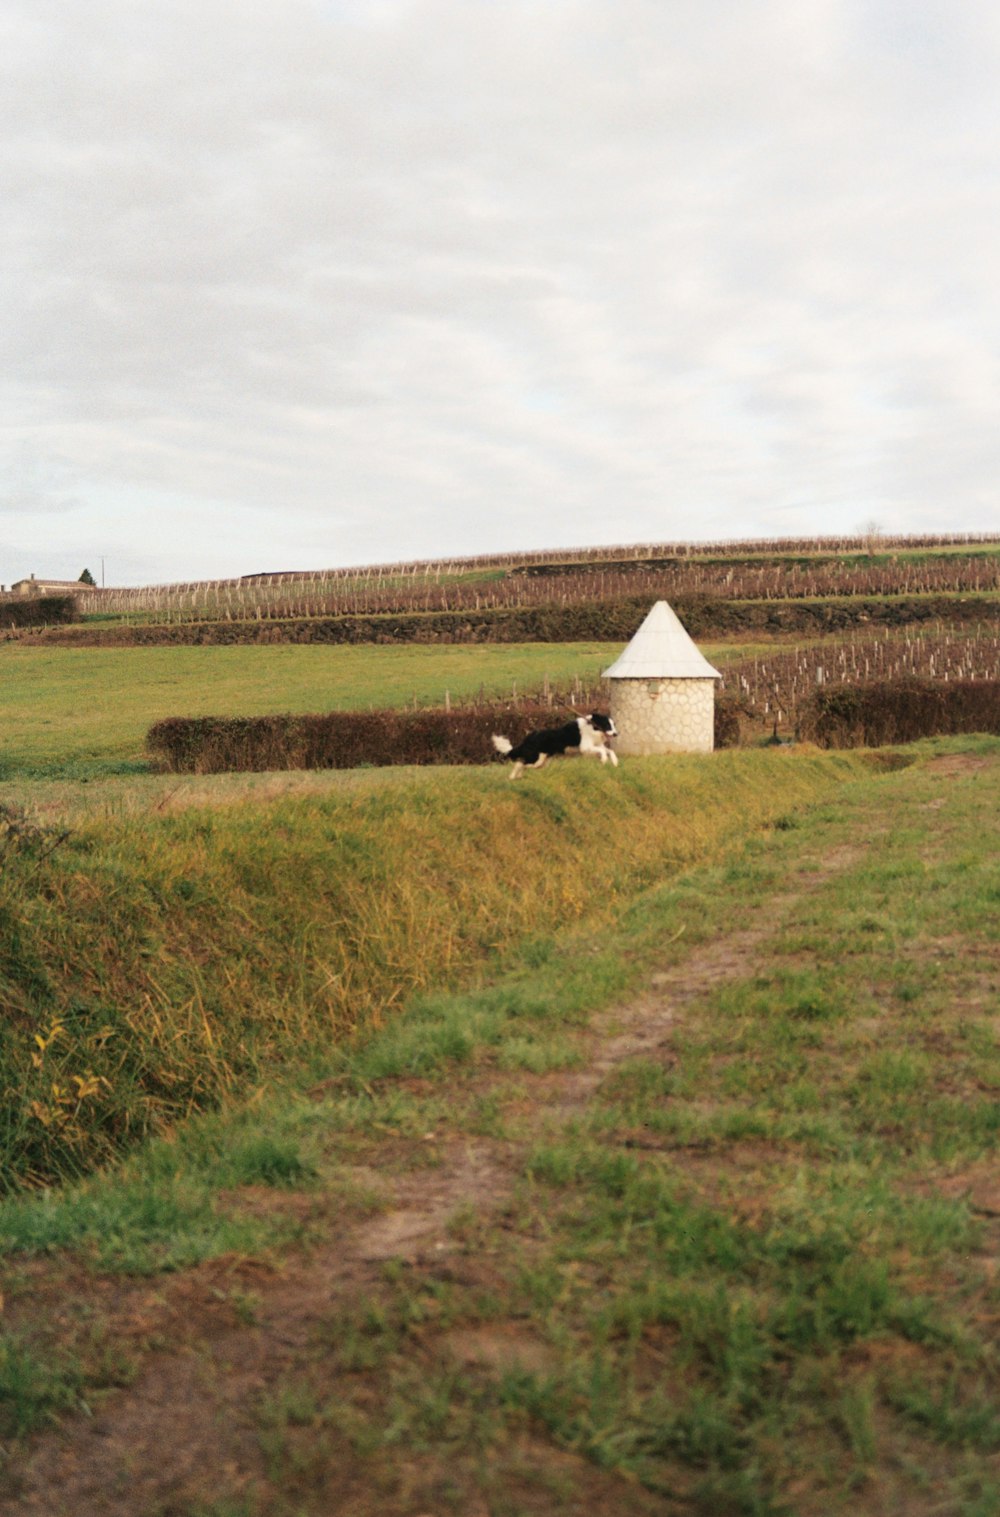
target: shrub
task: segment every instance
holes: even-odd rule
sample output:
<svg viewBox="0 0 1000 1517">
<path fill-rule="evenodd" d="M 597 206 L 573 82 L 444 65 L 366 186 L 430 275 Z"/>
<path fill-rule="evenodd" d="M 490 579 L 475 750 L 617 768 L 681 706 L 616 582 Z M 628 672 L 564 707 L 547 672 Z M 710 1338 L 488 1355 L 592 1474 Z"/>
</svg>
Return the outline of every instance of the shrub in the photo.
<svg viewBox="0 0 1000 1517">
<path fill-rule="evenodd" d="M 733 699 L 716 696 L 714 712 L 714 744 L 717 749 L 738 746 L 741 740 L 740 705 Z"/>
<path fill-rule="evenodd" d="M 59 596 L 33 596 L 22 599 L 0 598 L 0 628 L 39 627 L 54 624 L 62 624 L 76 621 L 78 614 L 77 600 L 71 595 Z"/>
<path fill-rule="evenodd" d="M 800 736 L 824 747 L 876 746 L 914 741 L 923 737 L 973 732 L 1000 733 L 1000 680 L 943 681 L 908 679 L 896 681 L 832 687 L 816 691 L 801 711 Z"/>
</svg>

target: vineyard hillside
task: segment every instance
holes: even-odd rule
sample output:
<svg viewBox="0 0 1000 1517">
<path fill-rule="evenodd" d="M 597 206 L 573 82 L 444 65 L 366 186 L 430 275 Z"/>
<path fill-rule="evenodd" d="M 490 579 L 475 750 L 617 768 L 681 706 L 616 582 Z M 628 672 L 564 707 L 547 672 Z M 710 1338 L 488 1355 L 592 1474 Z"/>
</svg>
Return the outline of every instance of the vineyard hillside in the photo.
<svg viewBox="0 0 1000 1517">
<path fill-rule="evenodd" d="M 557 641 L 604 635 L 609 641 L 631 636 L 649 603 L 661 598 L 685 609 L 696 636 L 762 630 L 820 630 L 878 619 L 901 625 L 936 617 L 957 620 L 997 617 L 1000 598 L 1000 540 L 966 536 L 791 540 L 737 544 L 665 544 L 380 565 L 323 571 L 263 573 L 230 579 L 117 589 L 80 589 L 76 628 L 9 627 L 9 634 L 88 642 L 381 641 Z M 0 599 L 0 627 L 14 620 L 13 598 Z"/>
</svg>

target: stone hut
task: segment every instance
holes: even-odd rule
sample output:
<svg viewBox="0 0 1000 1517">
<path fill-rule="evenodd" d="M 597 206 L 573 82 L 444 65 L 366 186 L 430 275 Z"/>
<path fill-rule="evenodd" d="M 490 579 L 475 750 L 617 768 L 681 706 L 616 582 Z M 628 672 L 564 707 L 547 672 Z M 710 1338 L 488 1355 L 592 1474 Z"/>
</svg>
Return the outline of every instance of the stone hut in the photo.
<svg viewBox="0 0 1000 1517">
<path fill-rule="evenodd" d="M 714 747 L 715 681 L 722 677 L 704 658 L 666 600 L 655 603 L 625 651 L 603 674 L 611 683 L 610 712 L 620 735 L 614 744 L 618 754 L 635 755 L 674 752 L 711 752 Z"/>
</svg>

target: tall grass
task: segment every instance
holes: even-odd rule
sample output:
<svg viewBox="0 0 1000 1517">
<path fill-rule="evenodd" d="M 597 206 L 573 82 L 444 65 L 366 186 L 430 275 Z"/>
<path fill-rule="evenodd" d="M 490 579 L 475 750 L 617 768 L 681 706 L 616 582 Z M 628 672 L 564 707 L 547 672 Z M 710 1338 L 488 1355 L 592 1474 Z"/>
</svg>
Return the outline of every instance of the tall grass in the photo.
<svg viewBox="0 0 1000 1517">
<path fill-rule="evenodd" d="M 568 764 L 538 782 L 511 788 L 495 770 L 414 773 L 410 784 L 336 790 L 276 802 L 84 821 L 67 838 L 41 830 L 8 850 L 0 880 L 0 1184 L 5 1190 L 83 1172 L 168 1122 L 269 1081 L 281 1064 L 300 1063 L 395 1015 L 416 990 L 467 983 L 520 940 L 588 916 L 595 922 L 625 894 L 724 848 L 729 840 L 786 813 L 790 805 L 828 793 L 863 765 L 856 757 L 802 752 L 719 753 L 709 760 L 682 758 L 635 761 L 614 773 Z"/>
</svg>

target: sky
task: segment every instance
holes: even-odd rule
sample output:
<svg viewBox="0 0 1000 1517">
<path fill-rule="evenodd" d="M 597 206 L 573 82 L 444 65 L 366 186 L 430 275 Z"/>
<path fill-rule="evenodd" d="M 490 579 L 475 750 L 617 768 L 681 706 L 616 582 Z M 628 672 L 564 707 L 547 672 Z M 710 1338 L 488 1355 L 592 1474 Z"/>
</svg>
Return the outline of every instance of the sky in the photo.
<svg viewBox="0 0 1000 1517">
<path fill-rule="evenodd" d="M 872 522 L 888 533 L 1000 532 L 1000 9 L 993 0 L 280 0 L 0 0 L 0 583 L 33 574 L 127 585 L 545 548 L 855 533 Z"/>
</svg>

